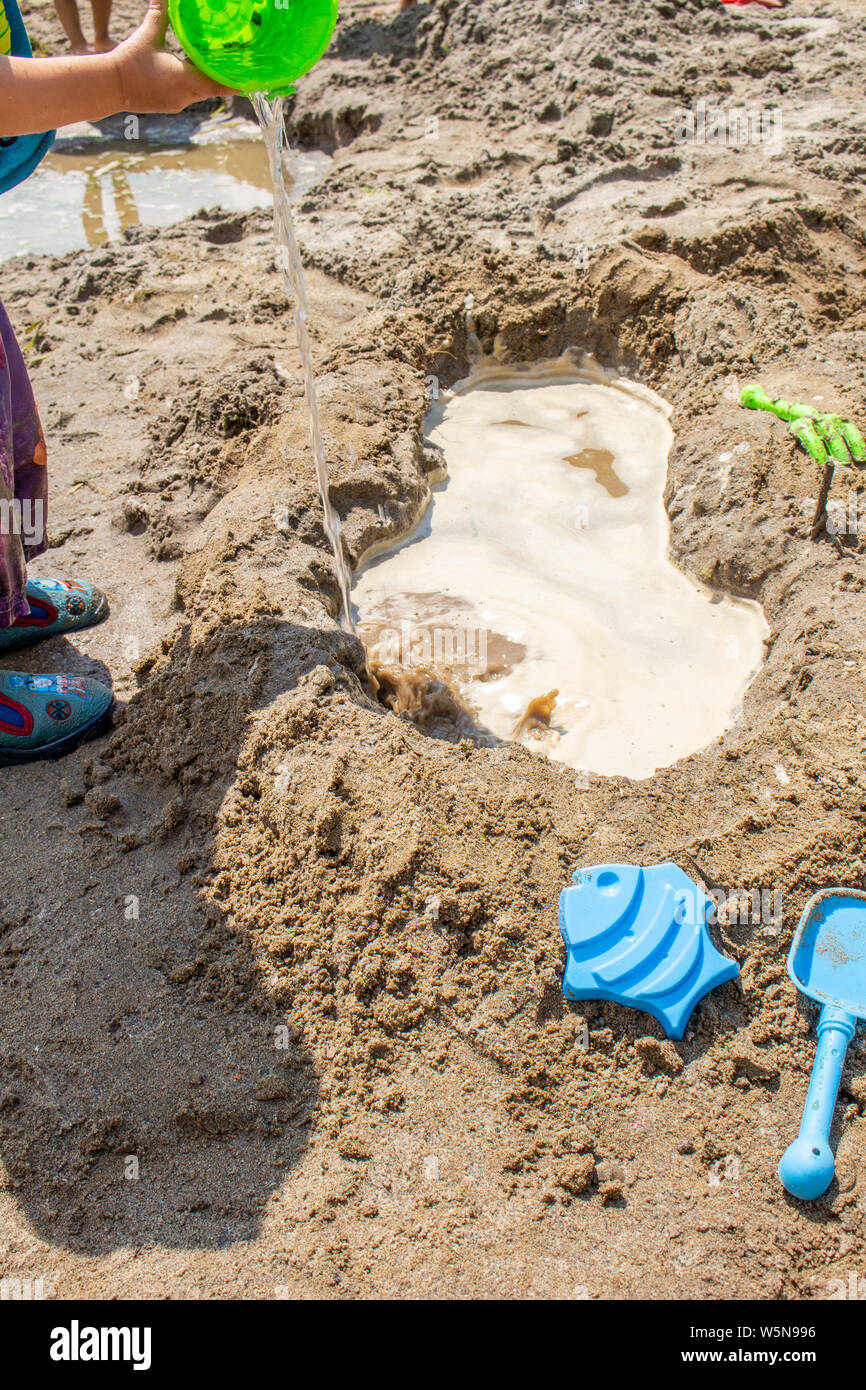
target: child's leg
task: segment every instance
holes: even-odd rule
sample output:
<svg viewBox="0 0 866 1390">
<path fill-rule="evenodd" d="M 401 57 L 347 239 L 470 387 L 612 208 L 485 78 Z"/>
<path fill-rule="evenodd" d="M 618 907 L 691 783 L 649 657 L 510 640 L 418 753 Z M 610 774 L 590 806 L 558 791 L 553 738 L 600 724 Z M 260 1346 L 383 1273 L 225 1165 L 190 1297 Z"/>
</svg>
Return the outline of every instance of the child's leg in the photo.
<svg viewBox="0 0 866 1390">
<path fill-rule="evenodd" d="M 111 7 L 111 0 L 91 0 L 94 26 L 94 48 L 97 53 L 106 52 L 110 50 L 115 46 L 109 35 L 109 30 Z"/>
<path fill-rule="evenodd" d="M 0 656 L 31 642 L 87 627 L 104 619 L 109 609 L 104 593 L 88 581 L 45 578 L 27 581 L 26 564 L 47 549 L 47 459 L 43 433 L 23 356 L 2 304 L 0 304 Z"/>
<path fill-rule="evenodd" d="M 0 303 L 0 628 L 7 628 L 18 618 L 26 616 L 29 608 L 25 595 L 27 561 L 42 553 L 47 547 L 45 528 L 47 517 L 47 461 L 45 445 L 34 397 L 21 351 L 4 309 Z"/>
<path fill-rule="evenodd" d="M 45 519 L 47 492 L 46 452 L 37 410 L 21 352 L 5 311 L 0 304 L 0 653 L 7 654 L 10 639 L 27 630 L 15 622 L 42 624 L 41 635 L 67 630 L 71 624 L 99 620 L 94 615 L 92 586 L 60 581 L 41 581 L 47 597 L 35 600 L 36 611 L 26 597 L 26 561 L 46 550 Z M 111 689 L 93 679 L 71 675 L 35 675 L 6 668 L 0 669 L 0 766 L 60 755 L 98 732 L 106 723 L 113 701 Z"/>
<path fill-rule="evenodd" d="M 56 11 L 74 54 L 85 54 L 89 52 L 89 47 L 82 31 L 76 0 L 54 0 Z"/>
</svg>

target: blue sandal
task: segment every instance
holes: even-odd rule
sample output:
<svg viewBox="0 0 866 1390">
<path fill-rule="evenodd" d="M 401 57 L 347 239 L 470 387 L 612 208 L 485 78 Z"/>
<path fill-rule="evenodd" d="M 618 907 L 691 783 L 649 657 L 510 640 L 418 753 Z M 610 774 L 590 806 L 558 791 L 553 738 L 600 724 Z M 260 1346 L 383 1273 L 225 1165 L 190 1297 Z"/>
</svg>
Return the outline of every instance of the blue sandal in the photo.
<svg viewBox="0 0 866 1390">
<path fill-rule="evenodd" d="M 28 580 L 25 593 L 31 610 L 26 617 L 17 619 L 11 626 L 0 629 L 0 657 L 7 652 L 49 637 L 92 626 L 105 618 L 109 611 L 107 599 L 102 591 L 85 581 L 49 579 Z"/>
<path fill-rule="evenodd" d="M 56 757 L 71 750 L 84 740 L 94 736 L 107 725 L 114 700 L 112 690 L 93 678 L 62 674 L 32 674 L 0 670 L 0 766 Z"/>
</svg>

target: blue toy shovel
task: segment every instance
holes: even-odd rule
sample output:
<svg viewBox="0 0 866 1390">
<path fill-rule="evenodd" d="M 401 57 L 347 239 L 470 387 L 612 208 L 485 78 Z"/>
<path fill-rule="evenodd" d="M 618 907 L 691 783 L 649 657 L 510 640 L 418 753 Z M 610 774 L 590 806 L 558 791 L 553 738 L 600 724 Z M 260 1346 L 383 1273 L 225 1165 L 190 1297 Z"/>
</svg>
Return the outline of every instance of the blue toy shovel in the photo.
<svg viewBox="0 0 866 1390">
<path fill-rule="evenodd" d="M 778 1170 L 783 1186 L 794 1196 L 807 1201 L 819 1197 L 832 1182 L 835 1166 L 829 1138 L 846 1051 L 859 1019 L 866 1017 L 866 892 L 830 887 L 814 895 L 805 908 L 793 940 L 787 962 L 788 973 L 800 991 L 823 1006 L 817 1028 L 818 1046 L 799 1134 L 783 1155 Z"/>
</svg>

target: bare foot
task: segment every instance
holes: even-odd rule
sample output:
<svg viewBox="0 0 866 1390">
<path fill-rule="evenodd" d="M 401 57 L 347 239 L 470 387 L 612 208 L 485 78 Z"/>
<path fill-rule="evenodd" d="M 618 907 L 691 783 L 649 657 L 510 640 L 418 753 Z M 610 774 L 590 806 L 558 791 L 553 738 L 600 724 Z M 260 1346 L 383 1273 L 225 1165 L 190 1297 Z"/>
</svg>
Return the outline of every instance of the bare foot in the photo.
<svg viewBox="0 0 866 1390">
<path fill-rule="evenodd" d="M 117 45 L 117 41 L 113 40 L 108 34 L 94 38 L 94 50 L 98 53 L 104 53 L 112 51 Z"/>
<path fill-rule="evenodd" d="M 74 56 L 87 56 L 91 51 L 85 40 L 82 40 L 81 44 L 73 44 L 71 50 Z"/>
</svg>

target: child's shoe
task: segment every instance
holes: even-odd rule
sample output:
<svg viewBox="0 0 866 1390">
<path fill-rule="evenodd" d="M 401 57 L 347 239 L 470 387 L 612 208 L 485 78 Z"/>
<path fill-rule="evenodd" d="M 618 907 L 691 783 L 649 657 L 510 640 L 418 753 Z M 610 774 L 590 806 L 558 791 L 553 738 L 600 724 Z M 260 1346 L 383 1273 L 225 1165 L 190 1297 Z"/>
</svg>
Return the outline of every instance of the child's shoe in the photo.
<svg viewBox="0 0 866 1390">
<path fill-rule="evenodd" d="M 9 651 L 45 638 L 90 626 L 102 620 L 108 613 L 107 599 L 101 590 L 85 581 L 49 579 L 28 580 L 25 593 L 31 610 L 29 615 L 19 619 L 12 625 L 0 630 L 0 657 Z"/>
<path fill-rule="evenodd" d="M 110 689 L 95 679 L 63 674 L 30 674 L 1 670 L 0 675 L 0 766 L 59 756 L 99 732 L 107 724 L 114 697 Z"/>
</svg>

